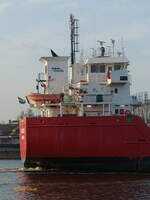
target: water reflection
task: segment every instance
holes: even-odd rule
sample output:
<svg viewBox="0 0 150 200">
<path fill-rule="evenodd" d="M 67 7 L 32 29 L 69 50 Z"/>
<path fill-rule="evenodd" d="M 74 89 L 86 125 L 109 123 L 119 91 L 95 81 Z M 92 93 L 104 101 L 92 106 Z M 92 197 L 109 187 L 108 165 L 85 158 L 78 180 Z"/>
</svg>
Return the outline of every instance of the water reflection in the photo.
<svg viewBox="0 0 150 200">
<path fill-rule="evenodd" d="M 14 192 L 17 194 L 17 200 L 24 200 L 28 199 L 43 200 L 76 200 L 82 199 L 91 200 L 101 200 L 99 199 L 108 200 L 126 200 L 128 199 L 133 200 L 150 199 L 150 175 L 136 175 L 138 174 L 133 175 L 121 174 L 122 175 L 116 174 L 58 174 L 34 172 L 24 172 L 16 174 L 18 177 L 18 187 L 37 188 L 36 191 L 23 190 Z"/>
</svg>

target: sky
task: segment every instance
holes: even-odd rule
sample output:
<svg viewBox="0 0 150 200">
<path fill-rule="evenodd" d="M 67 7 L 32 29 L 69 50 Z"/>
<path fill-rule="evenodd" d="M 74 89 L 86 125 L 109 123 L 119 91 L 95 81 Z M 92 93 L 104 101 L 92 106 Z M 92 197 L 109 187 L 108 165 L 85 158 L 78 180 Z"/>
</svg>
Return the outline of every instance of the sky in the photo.
<svg viewBox="0 0 150 200">
<path fill-rule="evenodd" d="M 125 52 L 130 62 L 129 70 L 130 70 L 132 81 L 131 91 L 133 95 L 134 93 L 146 91 L 150 92 L 150 8 L 150 0 L 64 0 L 0 0 L 0 122 L 3 121 L 13 120 L 17 118 L 22 110 L 25 110 L 27 106 L 21 105 L 18 103 L 17 96 L 23 97 L 27 94 L 35 91 L 37 73 L 42 71 L 42 64 L 38 61 L 41 56 L 50 56 L 50 49 L 54 49 L 58 55 L 70 55 L 70 43 L 69 16 L 72 12 L 76 18 L 79 19 L 79 31 L 80 49 L 83 49 L 86 54 L 90 54 L 91 52 L 90 48 L 96 47 L 98 40 L 110 41 L 111 38 L 115 39 L 117 43 L 116 48 L 121 46 L 123 40 Z"/>
</svg>

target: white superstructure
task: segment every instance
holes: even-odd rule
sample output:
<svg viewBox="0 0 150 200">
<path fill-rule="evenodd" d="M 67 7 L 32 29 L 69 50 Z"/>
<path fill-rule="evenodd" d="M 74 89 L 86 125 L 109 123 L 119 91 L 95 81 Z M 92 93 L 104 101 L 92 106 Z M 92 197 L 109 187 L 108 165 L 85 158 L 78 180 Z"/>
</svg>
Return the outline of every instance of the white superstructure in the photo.
<svg viewBox="0 0 150 200">
<path fill-rule="evenodd" d="M 54 94 L 60 95 L 60 102 L 55 103 L 50 100 L 45 100 L 38 102 L 30 101 L 31 106 L 40 108 L 42 112 L 42 115 L 47 116 L 69 115 L 88 116 L 99 116 L 106 115 L 104 116 L 117 115 L 124 115 L 132 112 L 133 101 L 130 95 L 130 77 L 128 69 L 129 62 L 124 54 L 113 55 L 111 56 L 105 55 L 105 49 L 106 48 L 102 47 L 101 55 L 97 56 L 95 55 L 87 59 L 85 63 L 77 63 L 70 65 L 68 63 L 70 57 L 64 56 L 41 57 L 40 60 L 44 65 L 43 80 L 39 80 L 39 82 L 42 82 L 43 91 L 44 95 L 49 94 Z M 70 77 L 69 72 L 72 72 Z"/>
<path fill-rule="evenodd" d="M 43 64 L 44 62 L 44 74 L 46 82 L 46 89 L 45 93 L 47 94 L 52 93 L 59 93 L 64 92 L 64 86 L 68 84 L 68 65 L 68 61 L 69 57 L 65 56 L 58 56 L 56 57 L 41 57 L 40 60 Z"/>
</svg>

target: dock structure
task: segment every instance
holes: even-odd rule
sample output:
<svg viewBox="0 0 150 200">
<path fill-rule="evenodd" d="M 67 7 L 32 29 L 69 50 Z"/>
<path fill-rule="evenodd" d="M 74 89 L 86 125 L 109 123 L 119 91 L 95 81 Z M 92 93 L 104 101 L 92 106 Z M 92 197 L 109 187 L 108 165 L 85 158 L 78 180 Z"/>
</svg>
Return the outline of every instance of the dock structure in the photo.
<svg viewBox="0 0 150 200">
<path fill-rule="evenodd" d="M 10 121 L 7 123 L 0 123 L 0 159 L 18 159 L 20 158 L 19 151 L 19 140 L 18 125 L 18 121 Z"/>
</svg>

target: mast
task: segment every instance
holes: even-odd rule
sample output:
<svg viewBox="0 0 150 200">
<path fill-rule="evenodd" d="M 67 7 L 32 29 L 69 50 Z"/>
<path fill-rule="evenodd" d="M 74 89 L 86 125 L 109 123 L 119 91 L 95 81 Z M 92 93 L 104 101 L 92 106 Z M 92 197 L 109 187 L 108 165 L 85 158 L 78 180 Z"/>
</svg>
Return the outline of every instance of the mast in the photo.
<svg viewBox="0 0 150 200">
<path fill-rule="evenodd" d="M 71 33 L 70 37 L 71 41 L 71 64 L 73 65 L 76 61 L 76 52 L 79 52 L 79 44 L 78 35 L 79 37 L 78 31 L 78 27 L 79 29 L 78 24 L 78 19 L 75 19 L 73 14 L 70 14 L 70 25 Z"/>
</svg>

